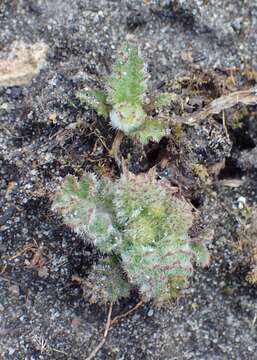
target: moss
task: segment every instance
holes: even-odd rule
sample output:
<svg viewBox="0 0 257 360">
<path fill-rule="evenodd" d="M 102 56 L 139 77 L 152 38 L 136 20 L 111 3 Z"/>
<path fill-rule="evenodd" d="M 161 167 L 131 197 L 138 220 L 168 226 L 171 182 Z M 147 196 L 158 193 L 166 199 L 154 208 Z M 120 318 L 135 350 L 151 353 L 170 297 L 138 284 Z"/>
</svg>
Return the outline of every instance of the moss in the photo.
<svg viewBox="0 0 257 360">
<path fill-rule="evenodd" d="M 178 123 L 174 125 L 173 130 L 174 135 L 177 140 L 179 140 L 181 137 L 183 133 L 183 125 L 182 123 Z"/>
<path fill-rule="evenodd" d="M 191 166 L 193 172 L 198 176 L 201 181 L 205 182 L 205 183 L 210 181 L 209 176 L 209 174 L 206 168 L 201 164 L 193 164 L 192 167 Z"/>
</svg>

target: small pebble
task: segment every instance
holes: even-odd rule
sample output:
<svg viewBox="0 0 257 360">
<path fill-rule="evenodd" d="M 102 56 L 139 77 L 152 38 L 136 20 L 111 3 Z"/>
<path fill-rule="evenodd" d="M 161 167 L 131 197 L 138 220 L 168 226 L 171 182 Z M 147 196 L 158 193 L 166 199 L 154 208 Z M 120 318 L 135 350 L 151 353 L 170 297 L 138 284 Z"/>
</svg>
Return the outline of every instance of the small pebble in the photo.
<svg viewBox="0 0 257 360">
<path fill-rule="evenodd" d="M 154 312 L 153 309 L 150 309 L 147 314 L 149 317 L 153 316 Z"/>
</svg>

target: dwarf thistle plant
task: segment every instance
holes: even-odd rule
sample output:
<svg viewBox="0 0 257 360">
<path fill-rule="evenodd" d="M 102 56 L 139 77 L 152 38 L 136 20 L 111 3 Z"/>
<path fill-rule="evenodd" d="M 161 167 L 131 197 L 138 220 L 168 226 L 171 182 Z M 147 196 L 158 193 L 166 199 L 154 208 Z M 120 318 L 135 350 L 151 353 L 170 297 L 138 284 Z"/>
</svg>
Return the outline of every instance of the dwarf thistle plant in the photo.
<svg viewBox="0 0 257 360">
<path fill-rule="evenodd" d="M 101 292 L 100 299 L 107 301 L 115 301 L 122 297 L 127 296 L 132 286 L 136 286 L 144 299 L 154 299 L 158 304 L 176 296 L 179 290 L 187 286 L 189 277 L 193 274 L 193 263 L 196 262 L 201 265 L 207 265 L 209 257 L 208 252 L 202 241 L 191 239 L 188 234 L 188 230 L 192 226 L 194 218 L 192 208 L 183 198 L 175 196 L 169 183 L 164 180 L 156 181 L 154 173 L 136 175 L 126 172 L 113 183 L 106 179 L 97 180 L 92 174 L 86 173 L 79 183 L 74 177 L 68 176 L 54 200 L 53 208 L 62 214 L 64 222 L 71 227 L 79 234 L 84 236 L 107 257 L 96 266 L 86 282 L 87 289 L 91 289 L 94 294 L 93 299 L 98 299 L 97 292 Z"/>
<path fill-rule="evenodd" d="M 104 90 L 93 90 L 81 91 L 77 93 L 78 98 L 89 106 L 94 108 L 100 116 L 108 118 L 109 116 L 112 127 L 121 131 L 130 136 L 137 138 L 142 144 L 146 144 L 149 140 L 158 141 L 167 134 L 167 129 L 165 123 L 159 119 L 151 116 L 145 111 L 147 99 L 146 92 L 147 92 L 146 73 L 145 66 L 142 58 L 139 54 L 137 47 L 131 44 L 127 44 L 119 50 L 117 61 L 113 68 L 113 72 L 107 79 Z M 164 106 L 169 104 L 174 98 L 173 94 L 161 93 L 152 98 L 152 106 L 157 110 Z"/>
</svg>

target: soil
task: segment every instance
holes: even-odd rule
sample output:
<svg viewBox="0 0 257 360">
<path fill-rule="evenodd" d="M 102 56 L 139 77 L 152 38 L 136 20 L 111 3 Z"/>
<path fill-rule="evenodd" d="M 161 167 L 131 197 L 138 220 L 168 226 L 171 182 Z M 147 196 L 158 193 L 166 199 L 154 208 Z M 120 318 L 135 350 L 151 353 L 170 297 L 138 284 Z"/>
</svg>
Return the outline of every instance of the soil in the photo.
<svg viewBox="0 0 257 360">
<path fill-rule="evenodd" d="M 105 120 L 79 102 L 74 93 L 85 87 L 101 86 L 115 59 L 116 51 L 125 39 L 131 39 L 138 44 L 148 66 L 149 88 L 177 92 L 178 100 L 168 110 L 169 114 L 184 115 L 200 110 L 213 99 L 233 91 L 256 86 L 257 76 L 257 1 L 225 0 L 130 1 L 100 0 L 96 2 L 88 0 L 2 0 L 0 4 L 0 61 L 8 54 L 13 42 L 22 41 L 28 44 L 45 43 L 48 49 L 45 65 L 29 84 L 21 86 L 0 87 L 0 359 L 5 360 L 84 360 L 102 338 L 107 315 L 109 308 L 89 303 L 77 278 L 85 278 L 99 255 L 96 250 L 88 245 L 86 239 L 76 236 L 51 209 L 52 196 L 67 174 L 81 175 L 85 170 L 112 177 L 120 176 L 120 166 L 108 153 L 116 133 Z M 135 173 L 144 172 L 155 166 L 159 177 L 167 177 L 199 211 L 201 225 L 214 229 L 214 235 L 208 244 L 212 263 L 205 269 L 196 268 L 189 288 L 184 290 L 176 301 L 159 308 L 147 302 L 131 315 L 122 319 L 111 329 L 105 345 L 97 355 L 96 359 L 135 360 L 257 360 L 257 289 L 246 281 L 247 265 L 242 265 L 235 249 L 236 239 L 238 199 L 244 197 L 249 206 L 257 203 L 256 151 L 257 141 L 257 106 L 238 107 L 209 118 L 193 126 L 171 127 L 171 134 L 158 144 L 151 143 L 144 147 L 125 137 L 120 148 L 121 155 L 127 159 L 130 171 Z M 140 299 L 134 292 L 129 299 L 114 306 L 114 316 L 130 310 Z M 202 164 L 209 171 L 209 181 L 204 181 L 191 169 L 194 164 Z M 235 181 L 240 179 L 239 185 L 224 186 L 223 179 Z"/>
</svg>

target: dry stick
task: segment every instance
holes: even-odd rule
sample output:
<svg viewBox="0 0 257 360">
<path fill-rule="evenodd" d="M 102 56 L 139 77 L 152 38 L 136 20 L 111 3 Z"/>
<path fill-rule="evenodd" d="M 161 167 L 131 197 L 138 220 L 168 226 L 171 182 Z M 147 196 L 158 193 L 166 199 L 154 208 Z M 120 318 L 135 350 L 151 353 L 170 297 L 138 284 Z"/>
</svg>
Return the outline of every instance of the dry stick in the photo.
<svg viewBox="0 0 257 360">
<path fill-rule="evenodd" d="M 238 104 L 251 105 L 255 105 L 257 102 L 257 88 L 250 88 L 252 89 L 243 90 L 231 93 L 227 95 L 218 98 L 214 100 L 202 110 L 193 115 L 188 117 L 187 120 L 190 123 L 188 124 L 198 121 L 202 120 L 209 115 L 213 114 L 217 114 L 224 110 L 231 108 Z"/>
<path fill-rule="evenodd" d="M 7 267 L 7 264 L 6 264 L 4 265 L 3 266 L 3 267 L 0 272 L 0 274 L 3 274 L 5 271 Z"/>
<path fill-rule="evenodd" d="M 68 353 L 67 352 L 52 348 L 49 348 L 53 351 L 61 354 L 68 356 Z"/>
<path fill-rule="evenodd" d="M 110 331 L 111 326 L 121 319 L 129 315 L 140 307 L 144 302 L 142 299 L 140 302 L 136 304 L 133 308 L 124 313 L 120 315 L 118 315 L 111 320 L 111 318 L 113 305 L 112 302 L 109 309 L 107 321 L 103 338 L 101 341 L 91 353 L 85 360 L 91 360 L 96 356 L 97 352 L 101 349 L 105 342 L 108 335 L 109 329 Z"/>
<path fill-rule="evenodd" d="M 180 122 L 188 125 L 192 125 L 195 123 L 200 121 L 213 114 L 217 114 L 238 104 L 249 105 L 257 105 L 257 88 L 250 88 L 250 89 L 233 92 L 227 95 L 222 96 L 214 100 L 204 108 L 197 112 L 184 117 L 171 118 L 170 121 L 173 122 Z"/>
<path fill-rule="evenodd" d="M 111 326 L 121 319 L 129 315 L 140 307 L 144 302 L 142 299 L 140 302 L 136 304 L 133 308 L 124 313 L 120 315 L 118 315 L 111 320 Z"/>
<path fill-rule="evenodd" d="M 104 335 L 101 341 L 95 348 L 91 353 L 86 359 L 87 360 L 91 360 L 96 356 L 97 352 L 101 349 L 105 342 L 111 325 L 111 318 L 113 305 L 111 302 L 109 309 L 106 326 L 105 328 Z"/>
</svg>

